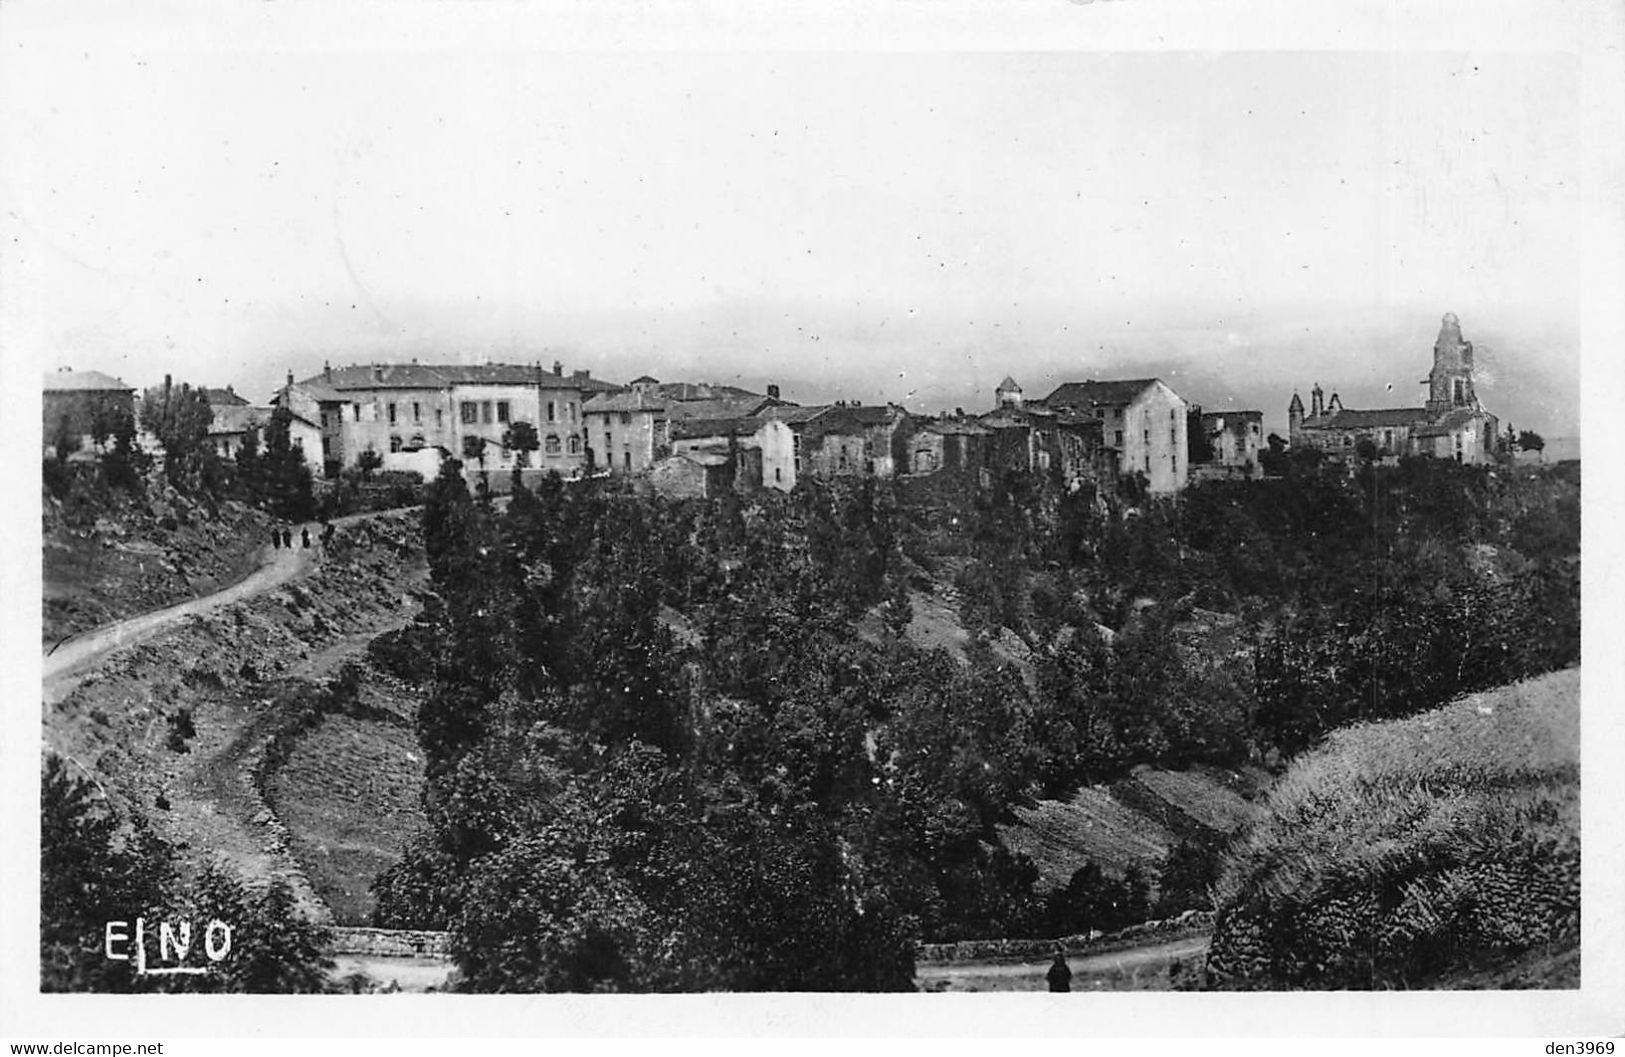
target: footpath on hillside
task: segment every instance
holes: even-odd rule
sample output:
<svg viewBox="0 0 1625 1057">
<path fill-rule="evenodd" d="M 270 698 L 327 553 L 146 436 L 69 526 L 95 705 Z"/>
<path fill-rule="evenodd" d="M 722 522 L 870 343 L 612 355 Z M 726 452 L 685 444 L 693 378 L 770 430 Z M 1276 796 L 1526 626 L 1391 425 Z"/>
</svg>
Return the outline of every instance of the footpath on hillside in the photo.
<svg viewBox="0 0 1625 1057">
<path fill-rule="evenodd" d="M 308 550 L 295 526 L 292 549 L 264 547 L 261 566 L 243 580 L 212 594 L 81 633 L 43 658 L 44 745 L 93 782 L 118 811 L 141 816 L 178 852 L 179 866 L 188 873 L 211 861 L 228 867 L 252 885 L 279 878 L 289 882 L 304 913 L 320 921 L 330 916 L 289 850 L 289 834 L 268 808 L 257 781 L 269 739 L 286 724 L 300 685 L 314 686 L 365 649 L 374 637 L 409 623 L 419 609 L 412 596 L 426 579 L 413 509 L 339 518 L 332 548 L 322 548 L 315 525 Z"/>
</svg>

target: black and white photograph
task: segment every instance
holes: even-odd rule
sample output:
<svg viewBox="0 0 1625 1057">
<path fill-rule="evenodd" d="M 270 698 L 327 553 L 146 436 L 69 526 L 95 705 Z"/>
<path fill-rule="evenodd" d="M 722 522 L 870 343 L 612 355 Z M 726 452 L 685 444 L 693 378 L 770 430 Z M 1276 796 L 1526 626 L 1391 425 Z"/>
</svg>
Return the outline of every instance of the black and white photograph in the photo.
<svg viewBox="0 0 1625 1057">
<path fill-rule="evenodd" d="M 11 1051 L 185 1053 L 185 1037 L 677 1034 L 1432 1035 L 1601 1039 L 1624 1031 L 1618 626 L 1610 616 L 1625 217 L 1618 100 L 1625 15 L 1611 4 L 1355 5 L 1322 11 L 1139 0 L 753 8 L 420 3 L 61 6 L 0 6 L 0 353 L 11 403 L 6 532 L 5 999 L 19 1014 L 8 1043 L 108 1040 L 176 1049 Z"/>
</svg>

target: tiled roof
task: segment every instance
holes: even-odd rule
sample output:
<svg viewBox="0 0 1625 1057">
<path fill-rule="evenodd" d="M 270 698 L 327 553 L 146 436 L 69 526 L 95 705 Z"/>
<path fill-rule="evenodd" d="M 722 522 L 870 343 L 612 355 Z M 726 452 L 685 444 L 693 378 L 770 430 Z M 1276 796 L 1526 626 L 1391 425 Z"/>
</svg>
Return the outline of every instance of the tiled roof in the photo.
<svg viewBox="0 0 1625 1057">
<path fill-rule="evenodd" d="M 977 423 L 970 420 L 940 419 L 926 422 L 922 427 L 923 431 L 929 432 L 941 435 L 961 435 L 982 436 L 989 435 L 991 431 Z"/>
<path fill-rule="evenodd" d="M 1043 403 L 1053 408 L 1065 407 L 1120 406 L 1129 404 L 1148 387 L 1156 383 L 1157 378 L 1128 380 L 1071 382 L 1062 384 L 1044 399 Z"/>
<path fill-rule="evenodd" d="M 673 382 L 657 384 L 659 394 L 669 399 L 681 401 L 693 401 L 754 398 L 759 400 L 766 399 L 765 395 L 735 386 L 708 383 Z"/>
<path fill-rule="evenodd" d="M 245 433 L 250 427 L 263 425 L 269 419 L 270 409 L 251 406 L 246 404 L 211 405 L 213 417 L 208 431 L 210 435 L 220 435 Z"/>
<path fill-rule="evenodd" d="M 819 418 L 817 425 L 825 432 L 837 432 L 848 429 L 858 429 L 889 424 L 901 418 L 901 413 L 888 405 L 849 405 L 835 405 Z"/>
<path fill-rule="evenodd" d="M 1020 392 L 1021 388 L 1015 381 L 1012 376 L 1006 376 L 999 385 L 997 391 L 1005 391 Z"/>
<path fill-rule="evenodd" d="M 665 411 L 665 402 L 656 397 L 644 392 L 632 391 L 623 391 L 613 393 L 596 395 L 584 401 L 582 408 L 583 414 L 614 412 L 649 411 Z"/>
<path fill-rule="evenodd" d="M 717 419 L 752 415 L 769 403 L 769 397 L 752 394 L 743 396 L 720 396 L 709 399 L 685 399 L 673 397 L 665 392 L 668 413 L 673 418 Z"/>
<path fill-rule="evenodd" d="M 1308 429 L 1353 429 L 1378 427 L 1419 426 L 1427 424 L 1430 420 L 1428 412 L 1422 408 L 1399 408 L 1395 409 L 1358 410 L 1343 409 L 1305 419 L 1301 427 Z"/>
<path fill-rule="evenodd" d="M 54 372 L 49 372 L 44 375 L 44 391 L 55 392 L 82 391 L 86 392 L 107 391 L 132 392 L 134 388 L 116 378 L 94 370 L 81 371 L 63 370 Z"/>
<path fill-rule="evenodd" d="M 209 387 L 204 390 L 208 401 L 211 406 L 247 406 L 249 401 L 234 391 L 231 387 L 223 388 L 217 388 Z"/>
<path fill-rule="evenodd" d="M 757 417 L 770 418 L 792 424 L 801 424 L 817 418 L 834 409 L 834 405 L 777 405 L 765 408 L 757 413 Z"/>
<path fill-rule="evenodd" d="M 511 364 L 410 364 L 357 365 L 332 368 L 299 383 L 307 387 L 324 386 L 337 392 L 382 389 L 443 389 L 453 385 L 501 384 L 508 385 L 537 385 L 543 388 L 568 389 L 608 389 L 617 387 L 579 375 L 560 375 L 533 365 Z"/>
<path fill-rule="evenodd" d="M 670 427 L 672 440 L 748 435 L 753 434 L 762 427 L 763 421 L 760 417 L 744 416 L 698 419 L 673 419 Z"/>
</svg>

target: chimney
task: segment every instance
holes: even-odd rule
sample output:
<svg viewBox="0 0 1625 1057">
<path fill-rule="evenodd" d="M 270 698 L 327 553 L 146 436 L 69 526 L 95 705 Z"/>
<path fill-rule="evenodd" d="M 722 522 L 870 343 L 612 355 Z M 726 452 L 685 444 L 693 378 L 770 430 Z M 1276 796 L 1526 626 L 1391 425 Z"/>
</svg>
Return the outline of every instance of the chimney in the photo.
<svg viewBox="0 0 1625 1057">
<path fill-rule="evenodd" d="M 330 361 L 324 360 L 323 375 L 325 380 L 330 382 L 332 377 L 332 369 L 330 363 Z"/>
<path fill-rule="evenodd" d="M 294 383 L 294 376 L 291 370 L 287 372 L 286 379 L 286 386 L 291 387 Z M 227 388 L 228 393 L 232 391 L 229 385 Z"/>
<path fill-rule="evenodd" d="M 780 387 L 776 384 L 770 384 L 766 386 L 766 393 L 767 397 L 773 400 L 780 400 Z"/>
<path fill-rule="evenodd" d="M 562 362 L 558 360 L 554 360 L 552 371 L 555 376 L 562 376 L 563 372 L 562 367 Z"/>
<path fill-rule="evenodd" d="M 380 365 L 373 365 L 373 378 L 376 383 L 382 383 L 384 379 L 384 368 Z"/>
</svg>

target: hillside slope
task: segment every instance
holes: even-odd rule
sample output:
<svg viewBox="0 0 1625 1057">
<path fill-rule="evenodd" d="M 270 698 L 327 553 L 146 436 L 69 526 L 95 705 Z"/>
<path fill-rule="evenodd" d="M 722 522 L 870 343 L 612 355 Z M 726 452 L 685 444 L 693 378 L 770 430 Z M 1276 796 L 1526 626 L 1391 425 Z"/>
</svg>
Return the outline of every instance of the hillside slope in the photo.
<svg viewBox="0 0 1625 1057">
<path fill-rule="evenodd" d="M 1221 987 L 1339 989 L 1496 986 L 1577 987 L 1580 874 L 1579 787 L 1580 670 L 1576 667 L 1458 700 L 1448 706 L 1406 719 L 1345 728 L 1295 763 L 1270 795 L 1266 813 L 1247 836 L 1233 845 L 1217 893 L 1218 916 L 1207 968 L 1211 983 Z M 1536 967 L 1509 977 L 1499 971 L 1509 963 Z"/>
</svg>

